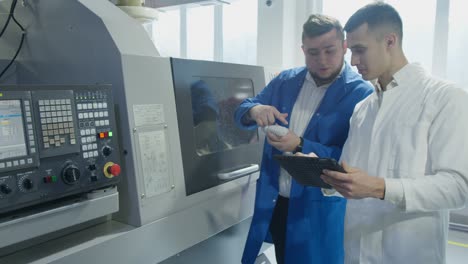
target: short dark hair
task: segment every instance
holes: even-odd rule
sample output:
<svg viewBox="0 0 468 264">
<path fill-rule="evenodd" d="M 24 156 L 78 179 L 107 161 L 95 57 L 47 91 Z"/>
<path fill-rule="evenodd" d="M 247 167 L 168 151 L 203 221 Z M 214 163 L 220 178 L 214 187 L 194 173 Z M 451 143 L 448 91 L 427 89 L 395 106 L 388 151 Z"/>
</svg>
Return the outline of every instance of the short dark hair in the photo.
<svg viewBox="0 0 468 264">
<path fill-rule="evenodd" d="M 345 25 L 344 29 L 348 34 L 363 24 L 367 23 L 370 30 L 374 29 L 381 26 L 389 26 L 398 36 L 401 44 L 403 37 L 403 29 L 402 20 L 399 14 L 394 7 L 388 4 L 381 2 L 375 2 L 365 6 L 361 8 L 352 15 L 349 19 Z"/>
<path fill-rule="evenodd" d="M 319 36 L 329 32 L 334 29 L 336 29 L 337 35 L 343 42 L 344 36 L 343 28 L 339 21 L 332 17 L 320 14 L 311 14 L 303 26 L 302 39 L 303 41 L 306 37 L 311 38 Z"/>
</svg>

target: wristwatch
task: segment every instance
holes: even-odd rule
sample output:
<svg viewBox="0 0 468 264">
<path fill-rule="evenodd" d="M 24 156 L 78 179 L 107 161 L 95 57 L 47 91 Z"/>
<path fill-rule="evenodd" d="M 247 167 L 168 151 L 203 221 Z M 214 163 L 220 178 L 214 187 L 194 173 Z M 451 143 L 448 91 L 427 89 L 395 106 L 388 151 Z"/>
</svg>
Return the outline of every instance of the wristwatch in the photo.
<svg viewBox="0 0 468 264">
<path fill-rule="evenodd" d="M 294 151 L 294 153 L 301 152 L 302 152 L 304 141 L 303 137 L 300 137 L 300 142 L 296 147 Z"/>
</svg>

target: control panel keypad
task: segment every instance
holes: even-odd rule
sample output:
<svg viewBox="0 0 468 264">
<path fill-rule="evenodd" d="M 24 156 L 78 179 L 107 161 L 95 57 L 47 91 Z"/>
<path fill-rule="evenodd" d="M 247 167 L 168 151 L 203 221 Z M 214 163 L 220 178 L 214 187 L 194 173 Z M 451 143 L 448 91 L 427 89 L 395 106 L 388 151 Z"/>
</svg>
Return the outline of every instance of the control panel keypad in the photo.
<svg viewBox="0 0 468 264">
<path fill-rule="evenodd" d="M 91 93 L 87 92 L 85 93 L 76 93 L 75 97 L 78 121 L 80 139 L 82 155 L 84 159 L 93 158 L 97 158 L 101 153 L 100 148 L 101 142 L 104 138 L 99 135 L 106 133 L 112 135 L 110 127 L 110 117 L 108 105 L 107 95 L 100 92 Z"/>
<path fill-rule="evenodd" d="M 27 137 L 29 143 L 30 153 L 34 154 L 35 152 L 36 154 L 36 148 L 34 134 L 32 119 L 30 100 L 25 100 L 24 103 L 24 110 L 26 117 L 26 128 L 28 136 Z"/>
<path fill-rule="evenodd" d="M 71 99 L 47 99 L 45 100 L 39 100 L 39 112 L 43 138 L 43 147 L 46 149 L 58 147 L 67 144 L 76 145 L 76 137 L 74 130 Z"/>
</svg>

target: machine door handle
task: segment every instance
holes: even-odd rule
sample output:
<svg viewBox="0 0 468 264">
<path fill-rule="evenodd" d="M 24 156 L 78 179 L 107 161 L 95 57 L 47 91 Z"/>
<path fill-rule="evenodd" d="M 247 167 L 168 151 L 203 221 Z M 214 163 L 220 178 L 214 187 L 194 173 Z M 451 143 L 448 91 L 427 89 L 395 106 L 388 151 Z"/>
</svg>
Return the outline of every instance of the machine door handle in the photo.
<svg viewBox="0 0 468 264">
<path fill-rule="evenodd" d="M 259 170 L 259 165 L 257 164 L 252 164 L 248 166 L 243 168 L 228 172 L 217 173 L 219 174 L 217 175 L 220 180 L 230 180 L 234 179 L 250 174 Z"/>
</svg>

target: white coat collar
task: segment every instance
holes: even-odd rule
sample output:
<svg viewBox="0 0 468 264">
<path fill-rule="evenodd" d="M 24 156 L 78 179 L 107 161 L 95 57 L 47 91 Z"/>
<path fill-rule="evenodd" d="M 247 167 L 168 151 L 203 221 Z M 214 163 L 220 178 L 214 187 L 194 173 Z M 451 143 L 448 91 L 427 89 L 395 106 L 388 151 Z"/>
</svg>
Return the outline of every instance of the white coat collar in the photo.
<svg viewBox="0 0 468 264">
<path fill-rule="evenodd" d="M 425 75 L 425 71 L 423 67 L 418 63 L 409 63 L 405 65 L 392 76 L 392 80 L 386 87 L 385 91 L 382 91 L 382 88 L 376 79 L 373 83 L 378 93 L 388 91 L 397 87 L 401 84 L 404 83 L 408 83 L 409 81 L 417 79 L 420 76 Z"/>
</svg>

